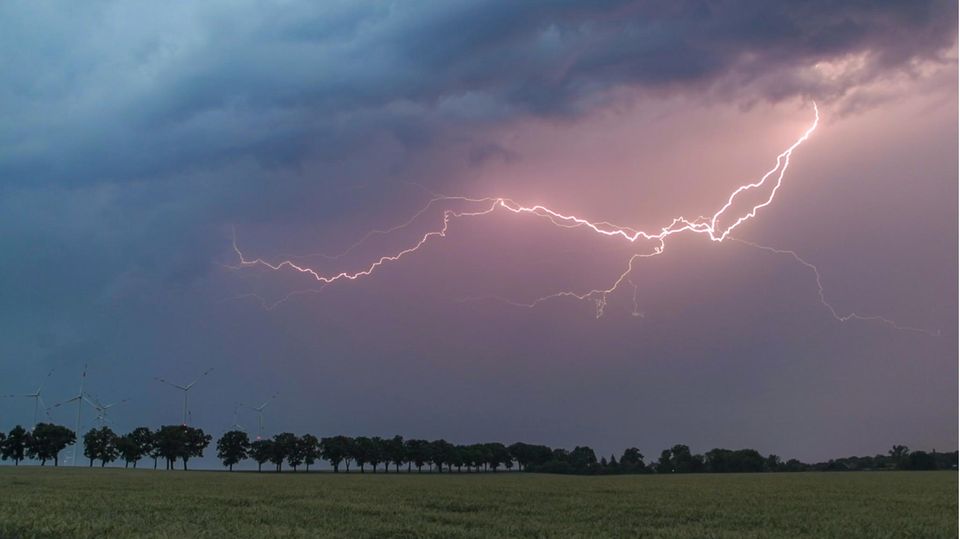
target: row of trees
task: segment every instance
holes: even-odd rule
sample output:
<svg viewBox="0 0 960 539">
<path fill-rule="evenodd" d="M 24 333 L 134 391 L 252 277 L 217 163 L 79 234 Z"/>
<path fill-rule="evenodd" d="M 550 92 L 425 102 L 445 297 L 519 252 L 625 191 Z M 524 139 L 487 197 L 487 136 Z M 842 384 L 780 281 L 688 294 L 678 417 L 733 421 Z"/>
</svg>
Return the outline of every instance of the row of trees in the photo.
<svg viewBox="0 0 960 539">
<path fill-rule="evenodd" d="M 107 427 L 92 429 L 84 435 L 84 453 L 92 467 L 95 461 L 99 460 L 102 466 L 119 458 L 123 460 L 126 468 L 131 465 L 135 468 L 140 460 L 148 457 L 153 459 L 153 468 L 157 468 L 158 460 L 164 460 L 167 469 L 173 469 L 175 463 L 179 458 L 185 471 L 190 459 L 203 456 L 203 452 L 210 443 L 212 438 L 201 429 L 182 425 L 167 425 L 154 432 L 146 427 L 139 427 L 124 435 L 118 435 Z"/>
<path fill-rule="evenodd" d="M 367 471 L 414 470 L 473 472 L 517 469 L 521 471 L 578 474 L 668 473 L 731 473 L 897 469 L 913 470 L 956 469 L 958 454 L 915 451 L 901 445 L 894 446 L 886 455 L 837 459 L 815 464 L 806 464 L 794 459 L 784 462 L 776 455 L 764 456 L 754 449 L 713 449 L 703 454 L 693 454 L 687 445 L 677 445 L 662 451 L 659 459 L 648 464 L 638 448 L 627 448 L 618 459 L 615 455 L 599 458 L 589 446 L 579 446 L 571 450 L 551 448 L 545 445 L 488 443 L 458 445 L 442 440 L 342 436 L 319 438 L 310 434 L 281 433 L 269 439 L 250 440 L 245 432 L 233 430 L 224 434 L 216 443 L 217 456 L 228 470 L 248 459 L 255 461 L 260 472 L 268 462 L 279 473 L 285 465 L 296 471 L 303 465 L 306 471 L 320 460 L 328 462 L 335 472 L 355 466 L 362 473 Z M 201 458 L 213 438 L 201 429 L 182 425 L 166 425 L 157 430 L 141 427 L 121 436 L 107 427 L 91 429 L 83 437 L 83 452 L 92 467 L 98 460 L 101 467 L 118 460 L 135 468 L 141 459 L 151 458 L 155 470 L 162 459 L 170 470 L 179 459 L 185 471 L 191 458 Z M 26 458 L 37 460 L 43 465 L 50 459 L 58 466 L 60 451 L 76 442 L 76 435 L 67 427 L 41 422 L 31 432 L 18 425 L 6 435 L 0 432 L 0 457 L 18 463 Z"/>
<path fill-rule="evenodd" d="M 59 453 L 66 447 L 75 443 L 76 437 L 73 431 L 65 427 L 48 423 L 38 423 L 31 432 L 18 425 L 7 434 L 0 432 L 0 456 L 4 460 L 12 460 L 17 465 L 26 458 L 40 461 L 41 465 L 45 465 L 48 460 L 53 460 L 55 465 L 59 465 Z"/>
<path fill-rule="evenodd" d="M 257 462 L 259 472 L 268 461 L 279 473 L 284 463 L 295 471 L 303 464 L 309 472 L 309 467 L 319 460 L 327 461 L 336 473 L 343 467 L 348 473 L 352 464 L 364 474 L 369 466 L 374 474 L 382 466 L 383 472 L 389 472 L 391 465 L 397 473 L 404 466 L 408 472 L 415 468 L 420 473 L 424 467 L 440 472 L 444 470 L 496 471 L 501 467 L 512 468 L 516 459 L 509 449 L 501 443 L 455 445 L 443 440 L 430 441 L 417 439 L 404 440 L 400 435 L 389 438 L 335 436 L 321 439 L 309 434 L 298 436 L 291 433 L 278 434 L 271 439 L 250 441 L 243 431 L 230 431 L 217 441 L 217 456 L 229 470 L 236 464 L 248 458 Z"/>
</svg>

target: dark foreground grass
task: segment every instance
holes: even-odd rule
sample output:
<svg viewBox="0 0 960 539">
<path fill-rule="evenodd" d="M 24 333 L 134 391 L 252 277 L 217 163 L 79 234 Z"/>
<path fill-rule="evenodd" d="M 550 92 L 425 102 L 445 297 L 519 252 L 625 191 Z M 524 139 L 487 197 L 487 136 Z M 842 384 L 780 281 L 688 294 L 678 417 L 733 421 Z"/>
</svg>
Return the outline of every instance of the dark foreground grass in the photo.
<svg viewBox="0 0 960 539">
<path fill-rule="evenodd" d="M 958 474 L 950 472 L 827 473 L 724 475 L 581 477 L 515 474 L 462 475 L 287 473 L 166 472 L 153 470 L 17 468 L 0 466 L 0 537 L 99 537 L 138 536 L 171 537 L 355 537 L 544 537 L 548 536 L 691 537 L 957 537 Z"/>
</svg>

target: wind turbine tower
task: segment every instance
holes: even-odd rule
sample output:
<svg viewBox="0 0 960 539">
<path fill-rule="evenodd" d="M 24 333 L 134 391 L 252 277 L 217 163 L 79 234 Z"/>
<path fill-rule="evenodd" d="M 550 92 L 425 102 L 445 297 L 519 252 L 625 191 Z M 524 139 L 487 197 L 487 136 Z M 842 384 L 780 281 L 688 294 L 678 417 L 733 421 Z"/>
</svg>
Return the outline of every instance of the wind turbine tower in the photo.
<svg viewBox="0 0 960 539">
<path fill-rule="evenodd" d="M 183 404 L 183 415 L 182 424 L 185 426 L 188 422 L 188 398 L 189 390 L 203 377 L 210 373 L 214 368 L 210 368 L 205 371 L 193 381 L 186 385 L 179 385 L 158 377 L 154 379 L 183 391 L 184 395 Z"/>
<path fill-rule="evenodd" d="M 253 407 L 253 409 L 258 415 L 258 434 L 257 438 L 258 440 L 262 439 L 263 431 L 263 413 L 265 409 L 270 403 L 273 400 L 277 397 L 279 393 L 274 393 L 269 399 L 265 401 L 257 407 Z"/>
<path fill-rule="evenodd" d="M 44 413 L 49 417 L 49 410 L 42 398 L 41 393 L 43 387 L 52 375 L 55 369 L 56 368 L 52 368 L 42 382 L 33 393 L 25 394 L 16 394 L 2 395 L 2 398 L 14 398 L 19 397 L 34 398 L 34 408 L 33 425 L 35 426 L 38 422 L 38 415 L 40 408 L 43 408 Z"/>
<path fill-rule="evenodd" d="M 54 406 L 54 408 L 76 401 L 78 407 L 75 432 L 77 439 L 74 444 L 73 457 L 72 456 L 74 465 L 78 465 L 77 456 L 77 451 L 80 444 L 81 446 L 81 435 L 80 431 L 81 421 L 82 404 L 85 401 L 92 406 L 96 407 L 94 403 L 87 398 L 84 392 L 84 386 L 87 369 L 87 364 L 85 364 L 82 372 L 79 393 L 75 396 Z"/>
<path fill-rule="evenodd" d="M 110 409 L 120 404 L 126 403 L 129 399 L 125 399 L 109 404 L 104 404 L 92 395 L 88 394 L 90 398 L 91 404 L 97 412 L 96 420 L 100 426 L 104 426 L 105 422 L 109 422 L 107 414 Z"/>
</svg>

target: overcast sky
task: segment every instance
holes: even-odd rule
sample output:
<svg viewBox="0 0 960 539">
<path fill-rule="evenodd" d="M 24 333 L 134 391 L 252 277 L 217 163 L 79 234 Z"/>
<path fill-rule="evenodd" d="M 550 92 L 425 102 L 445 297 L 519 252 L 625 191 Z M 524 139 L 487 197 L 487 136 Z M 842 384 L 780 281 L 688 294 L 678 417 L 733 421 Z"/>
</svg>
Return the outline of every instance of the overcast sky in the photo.
<svg viewBox="0 0 960 539">
<path fill-rule="evenodd" d="M 611 2 L 405 2 L 1 3 L 0 16 L 0 393 L 29 393 L 55 368 L 42 394 L 49 406 L 76 393 L 83 364 L 89 364 L 87 388 L 102 401 L 131 399 L 110 412 L 116 430 L 180 422 L 181 395 L 152 377 L 188 382 L 208 368 L 216 369 L 191 392 L 191 422 L 217 435 L 230 425 L 235 402 L 258 402 L 279 391 L 265 418 L 267 432 L 374 435 L 592 446 L 605 455 L 635 445 L 648 457 L 677 442 L 696 450 L 747 447 L 805 460 L 883 452 L 896 442 L 918 449 L 956 450 L 958 378 L 957 359 L 957 4 L 952 1 L 835 1 Z M 635 263 L 629 285 L 610 295 L 601 318 L 593 302 L 560 297 L 526 309 L 490 297 L 524 303 L 560 291 L 609 287 L 637 246 L 503 212 L 451 223 L 447 236 L 365 278 L 325 287 L 298 272 L 235 268 L 234 235 L 246 255 L 276 262 L 290 257 L 325 274 L 362 269 L 382 255 L 396 253 L 441 224 L 442 203 L 396 233 L 377 236 L 335 259 L 369 231 L 404 223 L 436 193 L 477 197 L 498 196 L 645 230 L 659 230 L 677 216 L 713 214 L 737 185 L 758 180 L 813 121 L 813 101 L 821 108 L 820 128 L 795 153 L 775 201 L 735 231 L 738 239 L 795 252 L 820 270 L 824 298 L 841 314 L 879 316 L 938 336 L 863 320 L 837 321 L 820 299 L 814 272 L 789 256 L 691 234 L 672 237 L 663 255 Z M 30 399 L 0 400 L 0 428 L 33 421 Z M 75 411 L 53 408 L 52 419 L 73 426 Z M 256 430 L 253 413 L 241 409 L 240 422 Z"/>
</svg>

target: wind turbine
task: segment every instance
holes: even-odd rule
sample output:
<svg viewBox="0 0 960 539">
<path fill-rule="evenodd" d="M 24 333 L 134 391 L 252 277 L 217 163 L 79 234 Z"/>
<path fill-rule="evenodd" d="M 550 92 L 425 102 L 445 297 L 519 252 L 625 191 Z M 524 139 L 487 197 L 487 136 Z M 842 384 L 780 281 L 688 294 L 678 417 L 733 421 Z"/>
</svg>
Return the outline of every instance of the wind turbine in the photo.
<svg viewBox="0 0 960 539">
<path fill-rule="evenodd" d="M 243 406 L 243 402 L 237 402 L 235 406 L 233 414 L 233 422 L 228 428 L 231 430 L 245 431 L 245 427 L 238 422 L 238 415 L 239 409 Z"/>
<path fill-rule="evenodd" d="M 186 385 L 178 385 L 161 378 L 157 377 L 155 379 L 161 382 L 183 391 L 184 392 L 183 411 L 183 426 L 187 425 L 188 415 L 187 402 L 188 404 L 188 392 L 200 379 L 210 373 L 214 368 L 210 368 L 205 371 L 193 381 Z"/>
<path fill-rule="evenodd" d="M 258 406 L 252 408 L 258 415 L 258 433 L 257 440 L 262 439 L 263 431 L 263 413 L 265 409 L 270 403 L 273 400 L 277 397 L 279 393 L 274 393 L 271 397 Z"/>
<path fill-rule="evenodd" d="M 108 421 L 107 414 L 110 409 L 120 404 L 127 402 L 130 399 L 125 399 L 109 404 L 104 404 L 98 399 L 88 393 L 92 405 L 97 412 L 96 420 L 101 427 Z"/>
<path fill-rule="evenodd" d="M 84 401 L 95 407 L 94 403 L 89 400 L 83 390 L 87 369 L 87 364 L 84 364 L 83 373 L 82 371 L 79 394 L 65 401 L 55 404 L 54 408 L 76 401 L 78 408 L 75 433 L 78 439 L 74 444 L 73 459 L 74 466 L 77 462 L 77 450 L 80 444 L 79 439 L 81 435 L 80 428 L 82 405 Z"/>
<path fill-rule="evenodd" d="M 22 397 L 33 398 L 35 402 L 34 407 L 34 412 L 33 425 L 35 426 L 38 422 L 38 415 L 39 409 L 41 406 L 49 419 L 49 410 L 42 398 L 41 393 L 43 387 L 54 372 L 55 368 L 51 368 L 41 384 L 37 388 L 35 392 L 28 394 L 11 394 L 1 396 L 4 398 L 11 398 Z"/>
</svg>

